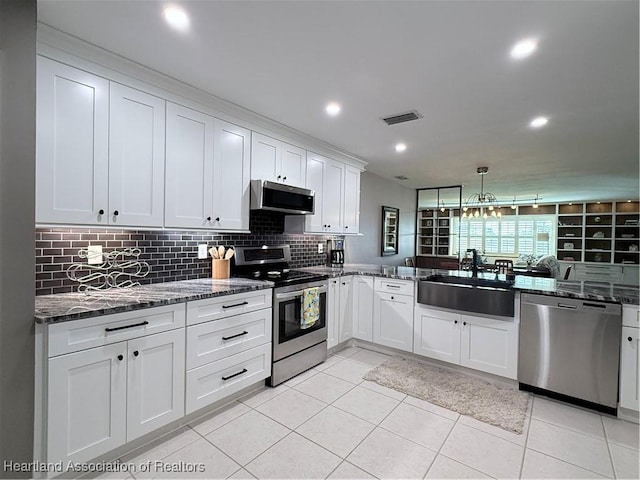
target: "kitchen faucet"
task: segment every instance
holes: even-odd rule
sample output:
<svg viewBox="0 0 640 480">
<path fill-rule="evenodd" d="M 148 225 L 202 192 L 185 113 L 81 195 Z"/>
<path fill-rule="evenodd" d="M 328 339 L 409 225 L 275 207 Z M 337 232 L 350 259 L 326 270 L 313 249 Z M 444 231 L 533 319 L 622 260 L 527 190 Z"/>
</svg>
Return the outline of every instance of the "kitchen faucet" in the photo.
<svg viewBox="0 0 640 480">
<path fill-rule="evenodd" d="M 477 277 L 478 273 L 478 254 L 477 249 L 467 249 L 466 251 L 467 253 L 472 252 L 472 277 Z"/>
</svg>

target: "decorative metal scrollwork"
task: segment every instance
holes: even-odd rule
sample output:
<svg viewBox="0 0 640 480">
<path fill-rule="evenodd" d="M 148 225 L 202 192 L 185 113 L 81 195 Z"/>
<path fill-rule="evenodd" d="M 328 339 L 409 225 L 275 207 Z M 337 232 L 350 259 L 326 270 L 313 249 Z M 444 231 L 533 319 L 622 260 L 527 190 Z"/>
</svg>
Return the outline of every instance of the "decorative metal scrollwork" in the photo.
<svg viewBox="0 0 640 480">
<path fill-rule="evenodd" d="M 79 283 L 77 291 L 86 293 L 113 288 L 128 288 L 141 285 L 137 279 L 145 278 L 150 272 L 150 265 L 146 262 L 138 259 L 142 252 L 137 248 L 127 248 L 122 250 L 103 253 L 104 262 L 100 264 L 76 263 L 69 266 L 67 270 L 67 277 L 71 280 Z M 78 256 L 83 259 L 88 259 L 91 254 L 87 249 L 78 250 Z"/>
</svg>

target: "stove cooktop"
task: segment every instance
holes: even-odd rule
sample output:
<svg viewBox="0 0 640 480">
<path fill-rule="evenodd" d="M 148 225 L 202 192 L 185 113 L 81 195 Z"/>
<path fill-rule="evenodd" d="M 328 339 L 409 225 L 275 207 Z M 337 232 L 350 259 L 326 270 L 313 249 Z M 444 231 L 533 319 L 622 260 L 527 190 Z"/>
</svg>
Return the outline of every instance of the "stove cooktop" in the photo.
<svg viewBox="0 0 640 480">
<path fill-rule="evenodd" d="M 242 273 L 235 275 L 240 277 L 267 280 L 274 282 L 276 286 L 291 285 L 310 282 L 320 281 L 328 279 L 328 276 L 306 272 L 295 271 L 288 269 L 266 270 L 257 270 Z"/>
</svg>

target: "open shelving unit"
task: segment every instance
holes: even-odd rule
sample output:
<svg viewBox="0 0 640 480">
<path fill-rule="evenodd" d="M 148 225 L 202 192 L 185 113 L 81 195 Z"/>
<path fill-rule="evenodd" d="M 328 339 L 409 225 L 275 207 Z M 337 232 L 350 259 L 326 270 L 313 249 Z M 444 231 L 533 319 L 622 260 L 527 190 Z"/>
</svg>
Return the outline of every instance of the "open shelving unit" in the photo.
<svg viewBox="0 0 640 480">
<path fill-rule="evenodd" d="M 456 244 L 456 232 L 451 232 L 451 221 L 454 216 L 459 215 L 459 209 L 444 209 L 444 213 L 441 209 L 423 209 L 418 212 L 418 236 L 417 247 L 418 255 L 423 255 L 446 256 L 451 255 L 452 245 Z"/>
<path fill-rule="evenodd" d="M 558 260 L 595 263 L 640 264 L 640 256 L 638 249 L 640 242 L 640 236 L 638 224 L 640 215 L 639 202 L 619 201 L 615 202 L 597 202 L 558 204 L 557 249 L 557 256 Z"/>
</svg>

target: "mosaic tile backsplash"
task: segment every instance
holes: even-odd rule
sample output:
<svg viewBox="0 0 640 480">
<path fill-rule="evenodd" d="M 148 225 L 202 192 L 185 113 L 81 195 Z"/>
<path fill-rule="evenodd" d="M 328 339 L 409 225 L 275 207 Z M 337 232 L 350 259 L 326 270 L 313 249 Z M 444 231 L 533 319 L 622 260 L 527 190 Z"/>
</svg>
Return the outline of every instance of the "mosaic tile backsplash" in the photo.
<svg viewBox="0 0 640 480">
<path fill-rule="evenodd" d="M 197 245 L 205 243 L 210 247 L 215 245 L 234 246 L 253 246 L 287 244 L 291 246 L 292 268 L 325 264 L 325 254 L 317 254 L 317 244 L 332 238 L 344 238 L 335 236 L 284 234 L 284 215 L 276 212 L 252 211 L 250 217 L 250 234 L 216 233 L 201 231 L 183 231 L 163 230 L 157 231 L 96 228 L 36 228 L 36 272 L 35 287 L 36 295 L 71 292 L 77 290 L 77 284 L 67 278 L 66 270 L 71 264 L 86 261 L 78 257 L 78 250 L 86 249 L 88 245 L 102 245 L 104 252 L 137 246 L 141 251 L 140 260 L 146 261 L 151 266 L 151 273 L 140 283 L 154 283 L 211 277 L 211 259 L 197 259 Z"/>
</svg>

